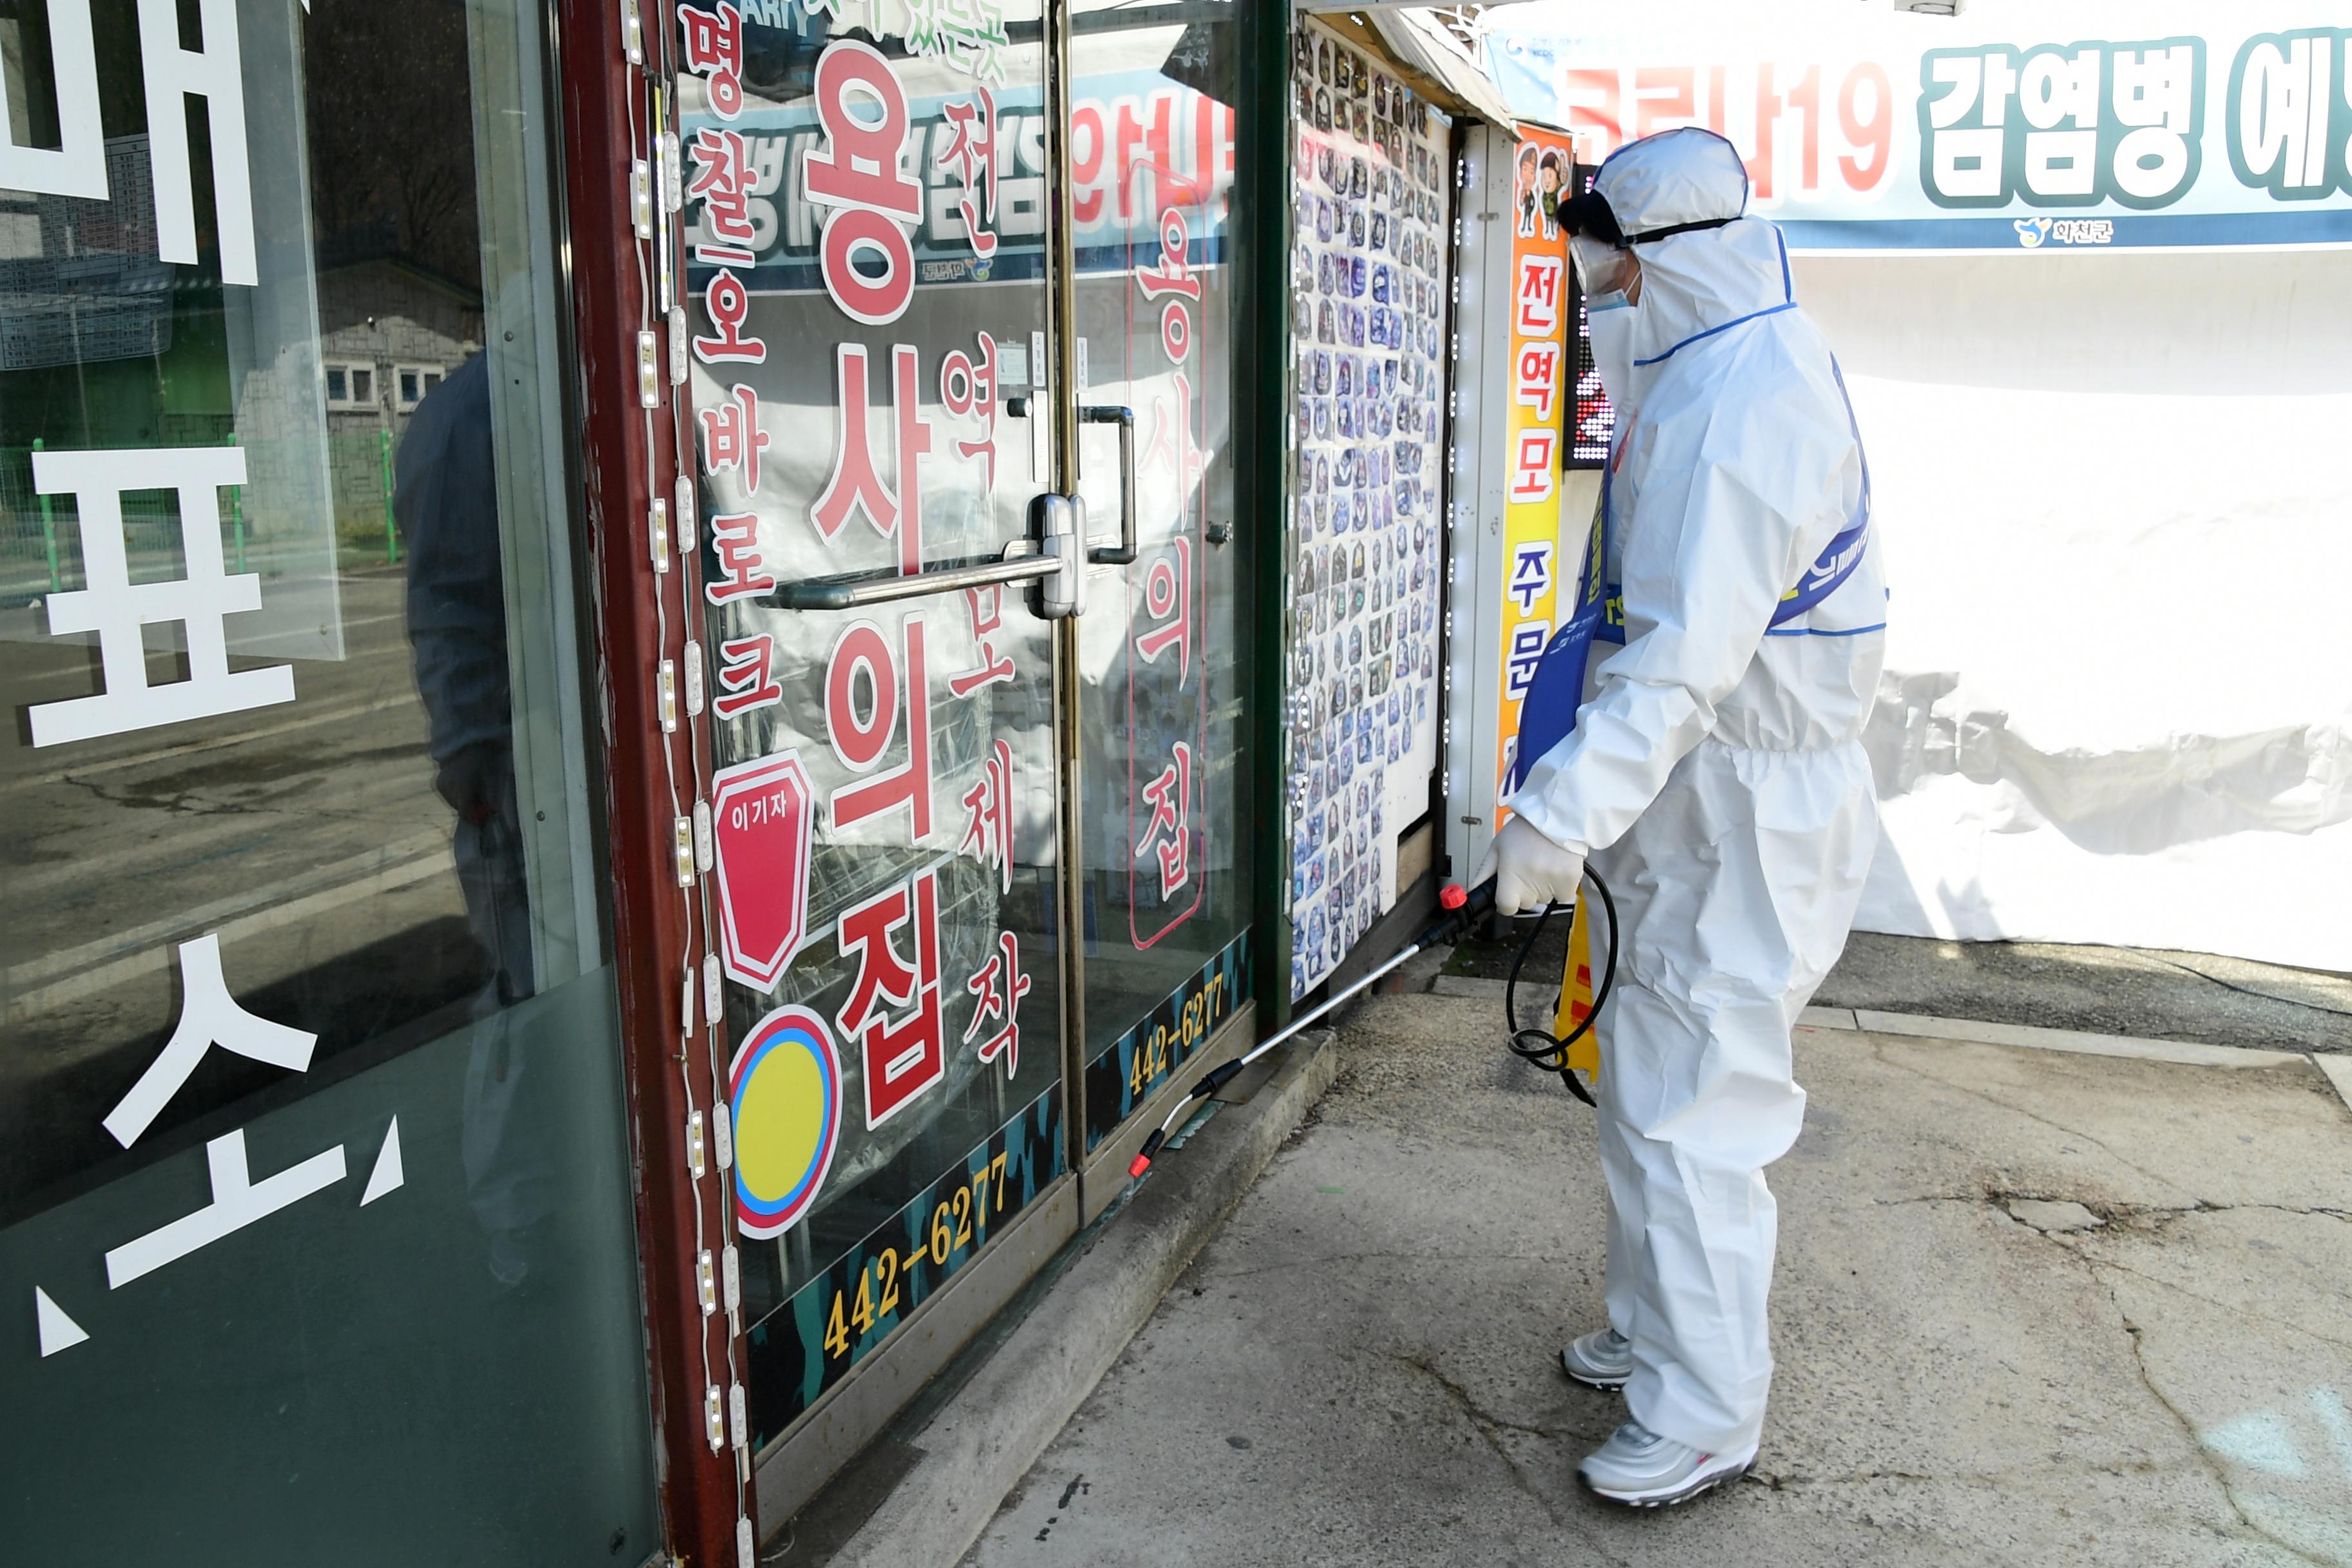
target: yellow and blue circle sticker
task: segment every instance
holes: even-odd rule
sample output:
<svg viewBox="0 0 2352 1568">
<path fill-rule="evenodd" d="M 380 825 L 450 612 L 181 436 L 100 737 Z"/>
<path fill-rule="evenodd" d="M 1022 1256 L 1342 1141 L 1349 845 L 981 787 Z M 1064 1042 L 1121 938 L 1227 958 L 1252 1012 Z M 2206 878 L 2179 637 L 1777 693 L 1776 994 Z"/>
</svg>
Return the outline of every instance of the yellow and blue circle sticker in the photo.
<svg viewBox="0 0 2352 1568">
<path fill-rule="evenodd" d="M 823 1187 L 838 1140 L 843 1107 L 841 1063 L 824 1022 L 805 1008 L 787 1006 L 770 1013 L 755 1026 L 733 1059 L 730 1086 L 736 1212 L 742 1235 L 766 1238 L 782 1234 L 807 1210 Z"/>
</svg>

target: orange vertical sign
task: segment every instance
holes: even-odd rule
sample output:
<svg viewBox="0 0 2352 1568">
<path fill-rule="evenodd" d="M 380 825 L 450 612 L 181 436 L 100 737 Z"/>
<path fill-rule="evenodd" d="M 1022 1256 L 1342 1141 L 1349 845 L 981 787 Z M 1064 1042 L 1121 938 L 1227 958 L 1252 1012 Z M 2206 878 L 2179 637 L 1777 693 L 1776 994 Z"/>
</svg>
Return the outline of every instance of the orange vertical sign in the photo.
<svg viewBox="0 0 2352 1568">
<path fill-rule="evenodd" d="M 1571 291 L 1565 238 L 1556 219 L 1556 203 L 1567 195 L 1573 159 L 1570 140 L 1561 132 L 1529 127 L 1525 130 L 1514 157 L 1508 331 L 1508 399 L 1503 427 L 1507 479 L 1502 586 L 1498 751 L 1496 762 L 1496 826 L 1502 819 L 1499 794 L 1512 772 L 1521 703 L 1556 626 L 1558 605 L 1561 406 L 1566 377 L 1566 328 Z"/>
</svg>

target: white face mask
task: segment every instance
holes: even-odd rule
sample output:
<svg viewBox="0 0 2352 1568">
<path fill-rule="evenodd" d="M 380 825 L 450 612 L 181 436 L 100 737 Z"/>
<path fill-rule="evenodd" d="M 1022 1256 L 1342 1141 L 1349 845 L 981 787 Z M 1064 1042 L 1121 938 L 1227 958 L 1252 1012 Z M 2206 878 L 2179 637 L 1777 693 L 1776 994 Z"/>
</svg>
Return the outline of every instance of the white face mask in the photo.
<svg viewBox="0 0 2352 1568">
<path fill-rule="evenodd" d="M 1594 364 L 1611 402 L 1618 406 L 1621 428 L 1626 421 L 1633 388 L 1634 331 L 1637 321 L 1636 309 L 1627 301 L 1622 289 L 1607 295 L 1588 296 L 1585 301 Z"/>
<path fill-rule="evenodd" d="M 1580 289 L 1587 295 L 1588 309 L 1605 309 L 1607 301 L 1623 302 L 1638 272 L 1639 264 L 1630 250 L 1581 236 L 1570 238 L 1570 257 Z"/>
</svg>

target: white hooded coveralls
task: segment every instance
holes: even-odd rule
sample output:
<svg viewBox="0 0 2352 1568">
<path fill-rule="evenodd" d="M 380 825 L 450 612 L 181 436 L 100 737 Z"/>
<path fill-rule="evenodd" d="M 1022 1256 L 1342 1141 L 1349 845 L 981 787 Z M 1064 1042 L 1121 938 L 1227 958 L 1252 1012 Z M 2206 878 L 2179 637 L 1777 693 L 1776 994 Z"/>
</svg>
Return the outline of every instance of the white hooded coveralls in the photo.
<svg viewBox="0 0 2352 1568">
<path fill-rule="evenodd" d="M 1649 1430 L 1711 1453 L 1752 1452 L 1758 1441 L 1772 1370 L 1765 1311 L 1776 1247 L 1776 1207 L 1762 1173 L 1799 1136 L 1806 1097 L 1792 1079 L 1790 1028 L 1844 943 L 1877 837 L 1872 775 L 1859 742 L 1881 667 L 1886 598 L 1874 542 L 1835 591 L 1781 626 L 1769 626 L 1776 608 L 1865 502 L 1864 455 L 1829 348 L 1794 300 L 1783 242 L 1769 221 L 1747 219 L 1634 246 L 1643 274 L 1637 306 L 1593 314 L 1595 351 L 1617 409 L 1607 582 L 1622 584 L 1624 646 L 1595 648 L 1586 700 L 1570 735 L 1533 765 L 1508 805 L 1554 842 L 1585 849 L 1613 891 L 1622 931 L 1616 992 L 1599 1021 L 1601 1153 L 1611 1205 L 1606 1289 L 1610 1323 L 1633 1342 L 1628 1412 Z M 1631 142 L 1604 163 L 1596 183 L 1626 236 L 1742 213 L 1747 174 L 1727 141 L 1688 128 Z"/>
</svg>

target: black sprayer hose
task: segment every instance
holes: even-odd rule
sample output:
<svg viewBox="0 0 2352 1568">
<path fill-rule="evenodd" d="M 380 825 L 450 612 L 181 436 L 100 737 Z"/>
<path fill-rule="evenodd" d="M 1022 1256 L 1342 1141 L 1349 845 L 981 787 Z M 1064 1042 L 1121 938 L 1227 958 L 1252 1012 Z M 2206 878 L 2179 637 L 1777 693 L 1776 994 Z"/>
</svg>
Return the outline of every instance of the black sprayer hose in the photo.
<svg viewBox="0 0 2352 1568">
<path fill-rule="evenodd" d="M 1427 947 L 1454 938 L 1466 924 L 1491 909 L 1494 887 L 1490 881 L 1470 893 L 1453 884 L 1440 889 L 1440 905 L 1445 912 L 1413 942 L 1243 1055 L 1209 1071 L 1172 1105 L 1160 1125 L 1150 1133 L 1129 1166 L 1130 1180 L 1143 1176 L 1180 1117 L 1195 1102 L 1212 1097 L 1250 1065 L 1313 1023 L 1385 977 Z M 1516 955 L 1506 993 L 1507 1018 L 1513 1031 L 1507 1046 L 1515 1054 L 1546 1068 L 1556 1068 L 1571 1092 L 1590 1106 L 1593 1098 L 1566 1064 L 1566 1048 L 1589 1032 L 1613 984 L 1617 964 L 1617 920 L 1613 900 L 1604 881 L 1588 867 L 1583 875 L 1591 882 L 1609 915 L 1610 939 L 1607 960 L 1591 1015 L 1563 1039 L 1517 1026 L 1513 997 L 1519 973 L 1555 904 L 1549 904 Z"/>
<path fill-rule="evenodd" d="M 1520 1028 L 1516 1016 L 1516 988 L 1522 970 L 1551 914 L 1562 907 L 1556 902 L 1548 903 L 1517 952 L 1506 986 L 1506 1019 L 1511 1031 L 1507 1047 L 1523 1059 L 1558 1072 L 1567 1088 L 1588 1105 L 1595 1104 L 1592 1096 L 1568 1064 L 1568 1048 L 1592 1029 L 1613 985 L 1617 969 L 1619 927 L 1613 899 L 1603 879 L 1588 866 L 1583 874 L 1598 894 L 1609 922 L 1607 958 L 1590 1013 L 1563 1038 L 1537 1028 Z"/>
</svg>

